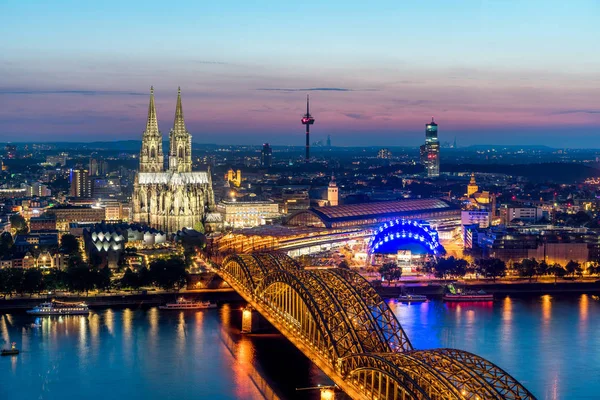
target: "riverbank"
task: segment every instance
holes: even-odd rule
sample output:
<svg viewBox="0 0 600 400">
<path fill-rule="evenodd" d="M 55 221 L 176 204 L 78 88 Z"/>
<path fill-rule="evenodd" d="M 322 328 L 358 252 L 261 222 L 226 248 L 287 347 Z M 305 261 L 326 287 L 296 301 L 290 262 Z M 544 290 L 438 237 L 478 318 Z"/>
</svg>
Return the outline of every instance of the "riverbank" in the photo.
<svg viewBox="0 0 600 400">
<path fill-rule="evenodd" d="M 483 282 L 479 281 L 474 283 L 456 282 L 455 286 L 475 291 L 482 290 L 499 296 L 508 295 L 533 295 L 556 294 L 600 294 L 600 282 L 579 282 L 575 281 L 547 282 Z M 404 292 L 425 295 L 435 297 L 441 297 L 444 293 L 444 286 L 438 283 L 408 283 L 395 286 L 380 286 L 376 288 L 377 292 L 383 297 L 394 297 Z"/>
<path fill-rule="evenodd" d="M 174 300 L 178 297 L 184 296 L 187 299 L 201 301 L 224 302 L 241 301 L 242 299 L 232 288 L 224 288 L 222 289 L 212 289 L 190 290 L 178 292 L 159 292 L 137 293 L 121 294 L 123 293 L 112 294 L 86 295 L 71 295 L 61 294 L 52 296 L 16 297 L 0 299 L 0 312 L 6 311 L 30 309 L 39 304 L 50 299 L 67 302 L 85 302 L 92 309 L 97 308 L 116 307 L 114 308 L 125 307 L 136 308 L 152 306 L 157 306 Z"/>
</svg>

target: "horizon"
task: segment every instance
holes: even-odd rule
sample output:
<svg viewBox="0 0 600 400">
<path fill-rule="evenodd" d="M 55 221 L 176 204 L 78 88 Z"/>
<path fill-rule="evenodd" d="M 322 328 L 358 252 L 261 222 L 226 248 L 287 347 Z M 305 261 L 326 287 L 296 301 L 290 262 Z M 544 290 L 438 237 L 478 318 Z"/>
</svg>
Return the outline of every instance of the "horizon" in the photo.
<svg viewBox="0 0 600 400">
<path fill-rule="evenodd" d="M 590 50 L 596 43 L 588 28 L 595 26 L 595 16 L 600 14 L 600 3 L 584 0 L 567 5 L 557 1 L 503 4 L 484 1 L 464 0 L 455 5 L 428 1 L 415 4 L 382 3 L 377 9 L 361 3 L 309 4 L 310 18 L 299 13 L 297 6 L 266 2 L 251 5 L 240 1 L 225 5 L 183 2 L 176 5 L 151 2 L 141 6 L 110 1 L 101 6 L 68 2 L 58 5 L 39 3 L 35 7 L 11 0 L 2 6 L 6 22 L 0 29 L 5 41 L 0 45 L 4 58 L 0 65 L 0 134 L 5 141 L 72 141 L 83 135 L 106 140 L 139 140 L 145 127 L 150 85 L 154 85 L 159 126 L 166 137 L 174 117 L 177 86 L 181 86 L 186 124 L 196 143 L 240 144 L 268 142 L 275 145 L 303 145 L 304 134 L 300 119 L 304 111 L 306 94 L 311 94 L 311 112 L 316 120 L 311 133 L 311 142 L 332 136 L 332 142 L 350 145 L 416 146 L 424 141 L 425 124 L 434 116 L 439 125 L 440 141 L 467 146 L 493 141 L 501 145 L 526 145 L 545 144 L 555 147 L 592 148 L 600 130 L 600 55 Z"/>
</svg>

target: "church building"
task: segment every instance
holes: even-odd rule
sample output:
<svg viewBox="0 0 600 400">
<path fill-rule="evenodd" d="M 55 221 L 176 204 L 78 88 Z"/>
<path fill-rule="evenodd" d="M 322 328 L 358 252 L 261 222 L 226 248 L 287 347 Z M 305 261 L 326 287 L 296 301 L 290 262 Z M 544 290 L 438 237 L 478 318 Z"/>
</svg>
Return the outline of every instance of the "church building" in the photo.
<svg viewBox="0 0 600 400">
<path fill-rule="evenodd" d="M 210 171 L 192 171 L 192 137 L 185 127 L 180 88 L 178 92 L 174 123 L 169 136 L 168 166 L 165 170 L 162 134 L 159 130 L 154 99 L 154 91 L 151 87 L 150 100 L 146 129 L 143 134 L 140 158 L 139 171 L 135 178 L 132 202 L 133 210 L 133 221 L 143 223 L 168 233 L 174 233 L 184 228 L 202 229 L 207 214 L 214 209 L 214 196 Z"/>
</svg>

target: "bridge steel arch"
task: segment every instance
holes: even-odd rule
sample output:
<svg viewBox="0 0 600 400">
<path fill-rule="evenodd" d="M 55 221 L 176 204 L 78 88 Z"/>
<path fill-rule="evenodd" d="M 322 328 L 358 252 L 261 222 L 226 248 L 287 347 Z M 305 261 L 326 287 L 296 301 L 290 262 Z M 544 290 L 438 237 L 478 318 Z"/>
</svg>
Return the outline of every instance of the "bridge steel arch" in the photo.
<svg viewBox="0 0 600 400">
<path fill-rule="evenodd" d="M 364 306 L 369 312 L 370 316 L 379 328 L 383 336 L 383 341 L 388 344 L 391 352 L 406 351 L 414 350 L 412 344 L 397 319 L 384 299 L 379 295 L 371 284 L 361 275 L 355 271 L 344 269 L 332 269 L 331 272 L 341 276 L 354 288 L 361 299 Z"/>
<path fill-rule="evenodd" d="M 491 362 L 469 352 L 452 349 L 414 350 L 407 336 L 387 304 L 364 278 L 354 271 L 341 269 L 317 270 L 305 270 L 294 260 L 283 254 L 255 253 L 227 257 L 217 271 L 247 302 L 257 310 L 350 396 L 355 399 L 401 400 L 416 399 L 494 399 L 535 400 L 534 396 L 513 377 Z"/>
</svg>

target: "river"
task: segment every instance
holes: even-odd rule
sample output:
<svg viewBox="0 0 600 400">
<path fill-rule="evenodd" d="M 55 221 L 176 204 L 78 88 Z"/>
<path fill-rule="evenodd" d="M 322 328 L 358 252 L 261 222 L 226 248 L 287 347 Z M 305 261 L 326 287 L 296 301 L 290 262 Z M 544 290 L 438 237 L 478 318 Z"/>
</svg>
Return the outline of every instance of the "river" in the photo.
<svg viewBox="0 0 600 400">
<path fill-rule="evenodd" d="M 318 391 L 296 391 L 296 389 L 330 383 L 327 377 L 286 340 L 276 333 L 251 335 L 240 335 L 241 304 L 225 304 L 216 310 L 188 311 L 161 311 L 156 308 L 142 309 L 94 309 L 88 317 L 77 316 L 36 318 L 23 313 L 0 314 L 0 344 L 16 342 L 23 352 L 17 357 L 0 357 L 0 399 L 49 399 L 82 398 L 94 400 L 136 398 L 159 399 L 245 399 L 278 398 L 318 399 Z M 599 399 L 600 392 L 600 302 L 588 295 L 571 296 L 506 297 L 493 303 L 471 304 L 446 304 L 440 301 L 407 305 L 390 301 L 391 306 L 416 348 L 453 347 L 473 352 L 494 362 L 517 378 L 540 399 Z"/>
</svg>

